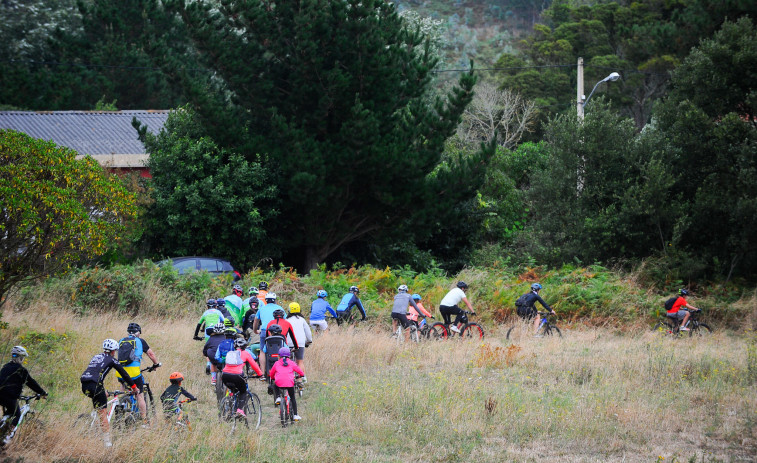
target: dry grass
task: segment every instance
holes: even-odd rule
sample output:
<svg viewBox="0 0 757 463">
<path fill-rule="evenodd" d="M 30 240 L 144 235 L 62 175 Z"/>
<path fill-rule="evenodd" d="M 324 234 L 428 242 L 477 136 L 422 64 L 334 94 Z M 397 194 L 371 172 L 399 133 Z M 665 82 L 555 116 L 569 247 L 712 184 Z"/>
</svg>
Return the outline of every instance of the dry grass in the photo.
<svg viewBox="0 0 757 463">
<path fill-rule="evenodd" d="M 106 453 L 98 436 L 83 434 L 73 426 L 76 415 L 90 411 L 91 403 L 80 393 L 78 377 L 105 337 L 121 337 L 129 320 L 112 316 L 80 317 L 41 306 L 32 314 L 6 311 L 2 318 L 12 326 L 2 333 L 3 346 L 14 343 L 29 329 L 52 333 L 66 332 L 70 339 L 43 353 L 30 344 L 30 370 L 51 392 L 50 400 L 37 406 L 43 426 L 34 431 L 28 426 L 5 454 L 14 461 L 207 461 L 213 458 L 265 461 L 351 462 L 560 461 L 656 461 L 659 456 L 678 461 L 753 461 L 756 455 L 757 385 L 755 355 L 748 355 L 750 337 L 721 333 L 706 339 L 662 339 L 645 330 L 623 336 L 606 329 L 570 330 L 560 339 L 534 339 L 522 332 L 513 345 L 504 339 L 504 329 L 492 330 L 485 342 L 396 344 L 385 327 L 335 331 L 321 335 L 307 351 L 306 368 L 309 384 L 299 408 L 304 422 L 282 431 L 276 413 L 261 383 L 252 384 L 264 403 L 263 430 L 229 435 L 229 428 L 216 420 L 213 395 L 200 358 L 201 343 L 191 340 L 195 320 L 140 319 L 147 340 L 165 366 L 149 377 L 156 393 L 163 392 L 169 372 L 180 369 L 187 379 L 185 386 L 201 400 L 186 407 L 196 428 L 189 434 L 175 434 L 158 422 L 151 430 L 138 429 L 130 435 L 115 435 L 115 447 Z"/>
</svg>

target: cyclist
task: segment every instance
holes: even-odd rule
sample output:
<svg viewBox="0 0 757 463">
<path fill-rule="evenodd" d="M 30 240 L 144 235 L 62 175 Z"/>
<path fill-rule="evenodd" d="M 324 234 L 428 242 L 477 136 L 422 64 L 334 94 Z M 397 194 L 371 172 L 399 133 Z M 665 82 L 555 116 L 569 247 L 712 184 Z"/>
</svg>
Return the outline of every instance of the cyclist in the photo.
<svg viewBox="0 0 757 463">
<path fill-rule="evenodd" d="M 247 342 L 244 338 L 238 338 L 235 342 L 235 350 L 228 353 L 226 357 L 226 363 L 223 369 L 222 376 L 223 384 L 233 393 L 238 395 L 238 400 L 236 413 L 244 417 L 245 415 L 244 409 L 248 398 L 248 390 L 246 382 L 242 375 L 246 363 L 259 377 L 263 374 L 260 368 L 254 360 L 250 352 L 246 350 Z"/>
<path fill-rule="evenodd" d="M 233 316 L 229 310 L 227 306 L 226 300 L 222 298 L 220 298 L 216 300 L 216 309 L 220 311 L 225 319 L 231 319 L 234 324 L 235 320 Z"/>
<path fill-rule="evenodd" d="M 261 281 L 258 286 L 258 292 L 257 297 L 259 300 L 261 305 L 264 305 L 266 302 L 266 296 L 268 293 L 269 284 L 265 281 Z"/>
<path fill-rule="evenodd" d="M 317 298 L 311 303 L 310 325 L 323 331 L 328 330 L 328 324 L 325 319 L 325 316 L 327 311 L 335 318 L 337 318 L 337 314 L 326 300 L 328 293 L 322 289 L 317 291 Z"/>
<path fill-rule="evenodd" d="M 112 368 L 119 372 L 124 380 L 129 386 L 132 393 L 138 393 L 138 387 L 121 364 L 115 358 L 116 353 L 119 349 L 119 343 L 113 339 L 105 339 L 102 345 L 103 352 L 95 355 L 91 360 L 87 368 L 80 377 L 82 393 L 91 399 L 94 407 L 97 411 L 100 421 L 104 442 L 106 447 L 111 447 L 110 428 L 107 416 L 106 405 L 107 407 L 107 394 L 103 383 L 105 378 Z"/>
<path fill-rule="evenodd" d="M 458 281 L 455 287 L 446 294 L 440 303 L 440 312 L 444 320 L 444 323 L 450 326 L 450 330 L 456 333 L 460 333 L 460 328 L 462 323 L 467 322 L 467 317 L 462 309 L 458 305 L 462 300 L 466 305 L 471 313 L 476 314 L 466 296 L 465 291 L 469 287 L 464 281 Z M 451 314 L 456 316 L 453 324 L 450 325 L 451 320 Z"/>
<path fill-rule="evenodd" d="M 553 314 L 556 312 L 540 297 L 538 293 L 542 289 L 542 285 L 538 283 L 533 283 L 531 286 L 531 291 L 521 296 L 516 302 L 516 313 L 525 320 L 529 320 L 534 317 L 534 332 L 537 334 L 541 319 L 535 306 L 535 302 L 539 302 L 542 306 Z"/>
<path fill-rule="evenodd" d="M 218 323 L 213 328 L 210 336 L 203 347 L 203 355 L 211 361 L 211 385 L 215 385 L 217 381 L 217 375 L 219 363 L 217 362 L 215 357 L 219 345 L 226 339 L 225 332 L 225 327 L 223 323 Z"/>
<path fill-rule="evenodd" d="M 288 344 L 292 344 L 296 350 L 300 347 L 295 336 L 293 332 L 293 328 L 291 324 L 286 320 L 286 312 L 281 308 L 278 309 L 274 310 L 274 319 L 267 325 L 266 329 L 270 330 L 272 326 L 277 325 L 281 327 L 281 334 L 286 340 L 287 336 L 289 339 Z"/>
<path fill-rule="evenodd" d="M 680 331 L 689 331 L 689 328 L 686 326 L 690 317 L 690 311 L 699 311 L 700 309 L 692 306 L 686 301 L 685 296 L 689 295 L 689 291 L 685 288 L 679 290 L 679 295 L 673 304 L 671 310 L 667 311 L 666 316 L 674 319 L 681 320 Z"/>
<path fill-rule="evenodd" d="M 232 294 L 224 298 L 224 305 L 226 309 L 234 320 L 237 325 L 238 323 L 241 327 L 243 302 L 242 298 L 243 290 L 241 286 L 237 284 L 233 286 Z"/>
<path fill-rule="evenodd" d="M 181 386 L 181 384 L 184 379 L 183 375 L 179 372 L 173 372 L 169 377 L 170 384 L 161 395 L 160 399 L 163 405 L 164 413 L 169 416 L 177 414 L 181 411 L 180 410 L 178 403 L 180 396 L 184 395 L 189 401 L 195 401 L 198 399 Z"/>
<path fill-rule="evenodd" d="M 218 346 L 215 353 L 214 357 L 216 362 L 217 368 L 223 369 L 222 368 L 225 362 L 225 358 L 228 352 L 234 350 L 234 343 L 238 335 L 237 331 L 232 327 L 227 326 L 224 331 L 225 338 Z"/>
<path fill-rule="evenodd" d="M 407 318 L 413 323 L 417 326 L 418 324 L 418 319 L 420 314 L 423 314 L 425 317 L 434 318 L 434 317 L 431 313 L 427 311 L 421 302 L 422 297 L 418 294 L 413 294 L 412 298 L 416 303 L 418 310 L 411 306 L 408 307 L 408 311 Z"/>
<path fill-rule="evenodd" d="M 244 320 L 251 307 L 250 302 L 254 300 L 259 301 L 257 298 L 258 290 L 256 286 L 251 286 L 248 291 L 249 297 L 242 302 L 242 307 L 238 321 L 240 327 L 242 327 L 244 323 Z"/>
<path fill-rule="evenodd" d="M 393 329 L 392 327 L 393 333 L 397 331 L 398 322 L 402 324 L 403 329 L 405 333 L 405 339 L 409 342 L 410 331 L 415 329 L 415 325 L 409 321 L 407 314 L 408 312 L 408 307 L 412 305 L 415 309 L 419 311 L 419 309 L 416 303 L 408 292 L 408 287 L 404 283 L 398 287 L 398 294 L 395 295 L 391 314 Z"/>
<path fill-rule="evenodd" d="M 291 324 L 294 335 L 300 348 L 295 351 L 295 357 L 296 363 L 303 369 L 305 349 L 312 341 L 312 332 L 306 319 L 301 314 L 301 306 L 296 302 L 289 303 L 289 314 L 287 321 Z"/>
<path fill-rule="evenodd" d="M 342 298 L 336 309 L 336 312 L 340 320 L 345 320 L 349 317 L 352 307 L 357 307 L 362 315 L 361 321 L 366 321 L 366 312 L 358 296 L 359 292 L 359 288 L 354 285 L 350 287 L 348 292 Z"/>
<path fill-rule="evenodd" d="M 196 327 L 193 338 L 197 340 L 204 340 L 200 337 L 198 335 L 203 326 L 207 328 L 211 328 L 219 323 L 223 323 L 224 317 L 221 311 L 216 308 L 216 299 L 207 299 L 207 310 L 202 315 Z M 205 340 L 207 340 L 208 335 L 206 332 Z"/>
<path fill-rule="evenodd" d="M 294 421 L 300 421 L 301 417 L 298 414 L 294 388 L 295 380 L 295 372 L 303 377 L 303 382 L 307 381 L 304 371 L 294 362 L 289 359 L 291 354 L 289 348 L 285 346 L 279 349 L 279 360 L 274 363 L 269 373 L 274 383 L 274 394 L 276 398 L 275 403 L 279 406 L 281 399 L 281 389 L 287 389 L 290 397 Z"/>
<path fill-rule="evenodd" d="M 260 335 L 260 346 L 262 350 L 265 345 L 266 330 L 268 326 L 274 318 L 274 311 L 277 309 L 284 309 L 276 303 L 277 297 L 276 293 L 271 292 L 266 294 L 266 304 L 258 310 L 253 326 L 253 330 L 255 333 Z M 261 354 L 260 358 L 261 362 L 261 366 L 265 369 L 265 356 Z"/>
<path fill-rule="evenodd" d="M 47 393 L 32 377 L 27 370 L 22 364 L 28 353 L 24 347 L 20 346 L 14 346 L 11 350 L 11 360 L 0 369 L 0 405 L 3 409 L 3 415 L 6 416 L 12 415 L 11 428 L 16 426 L 20 418 L 20 409 L 18 405 L 18 401 L 25 385 L 41 396 L 46 397 Z M 0 444 L 1 447 L 7 444 L 6 440 L 12 436 L 8 435 Z"/>
<path fill-rule="evenodd" d="M 139 324 L 131 322 L 127 328 L 128 337 L 122 338 L 119 342 L 119 362 L 123 365 L 126 372 L 137 386 L 139 391 L 136 396 L 138 405 L 142 419 L 146 421 L 148 417 L 147 416 L 146 404 L 144 396 L 144 379 L 142 375 L 141 368 L 142 357 L 145 353 L 153 363 L 153 367 L 161 366 L 156 355 L 144 339 L 141 338 L 141 328 Z M 117 369 L 116 376 L 122 385 L 126 382 L 124 378 Z M 124 352 L 130 352 L 134 354 L 122 359 Z"/>
<path fill-rule="evenodd" d="M 242 323 L 242 329 L 244 334 L 247 339 L 251 339 L 253 332 L 253 327 L 256 315 L 258 311 L 259 301 L 256 297 L 251 299 L 249 305 L 249 309 L 246 311 L 244 319 Z"/>
</svg>

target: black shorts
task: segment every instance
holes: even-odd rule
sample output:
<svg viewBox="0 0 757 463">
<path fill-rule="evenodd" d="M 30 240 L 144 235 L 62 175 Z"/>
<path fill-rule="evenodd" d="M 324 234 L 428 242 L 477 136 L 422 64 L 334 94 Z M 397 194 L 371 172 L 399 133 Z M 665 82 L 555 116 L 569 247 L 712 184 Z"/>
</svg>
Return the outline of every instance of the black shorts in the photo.
<svg viewBox="0 0 757 463">
<path fill-rule="evenodd" d="M 530 320 L 536 317 L 538 313 L 537 309 L 533 306 L 529 307 L 519 307 L 521 308 L 516 307 L 516 311 L 517 315 L 525 320 Z"/>
<path fill-rule="evenodd" d="M 136 378 L 132 378 L 132 380 L 137 387 L 140 393 L 144 393 L 144 379 L 142 375 L 141 375 Z M 128 386 L 126 382 L 123 378 L 118 378 L 119 383 L 123 385 L 126 390 L 128 390 Z"/>
<path fill-rule="evenodd" d="M 92 381 L 82 382 L 82 391 L 84 395 L 92 399 L 92 402 L 95 409 L 105 409 L 107 402 L 107 395 L 103 384 Z"/>
<path fill-rule="evenodd" d="M 391 318 L 393 319 L 397 319 L 401 323 L 403 328 L 408 328 L 412 323 L 408 319 L 406 314 L 392 312 L 391 314 Z"/>
</svg>

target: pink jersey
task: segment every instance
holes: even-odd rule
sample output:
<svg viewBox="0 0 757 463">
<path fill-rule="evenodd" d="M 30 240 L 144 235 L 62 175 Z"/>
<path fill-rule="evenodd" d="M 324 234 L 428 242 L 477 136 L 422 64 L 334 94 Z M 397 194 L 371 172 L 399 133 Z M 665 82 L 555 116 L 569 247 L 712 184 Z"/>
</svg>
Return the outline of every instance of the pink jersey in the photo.
<svg viewBox="0 0 757 463">
<path fill-rule="evenodd" d="M 276 386 L 281 387 L 294 387 L 295 372 L 301 376 L 305 376 L 305 375 L 301 368 L 291 359 L 287 360 L 287 366 L 284 366 L 284 360 L 280 359 L 272 367 L 269 372 L 270 377 L 274 379 Z"/>
<path fill-rule="evenodd" d="M 249 351 L 237 349 L 226 354 L 226 364 L 223 369 L 223 373 L 236 374 L 242 374 L 244 369 L 244 364 L 247 363 L 257 375 L 262 375 L 262 372 L 257 364 L 253 359 Z"/>
<path fill-rule="evenodd" d="M 407 318 L 412 321 L 417 321 L 419 316 L 418 312 L 412 306 L 408 306 L 408 313 Z M 431 317 L 431 315 L 420 302 L 417 302 L 418 309 L 422 312 L 425 317 Z"/>
</svg>

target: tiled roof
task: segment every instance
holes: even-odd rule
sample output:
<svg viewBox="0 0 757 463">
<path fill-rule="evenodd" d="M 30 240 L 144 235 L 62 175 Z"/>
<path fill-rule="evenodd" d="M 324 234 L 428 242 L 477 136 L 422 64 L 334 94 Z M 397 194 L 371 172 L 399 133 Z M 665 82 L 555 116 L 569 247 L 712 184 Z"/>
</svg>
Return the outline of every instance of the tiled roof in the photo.
<svg viewBox="0 0 757 463">
<path fill-rule="evenodd" d="M 32 137 L 52 141 L 59 145 L 70 147 L 82 155 L 89 154 L 99 160 L 106 157 L 128 158 L 133 155 L 142 159 L 146 158 L 144 145 L 138 140 L 136 131 L 131 124 L 134 117 L 147 126 L 149 131 L 157 134 L 164 125 L 169 114 L 169 110 L 135 110 L 125 111 L 0 111 L 0 129 L 11 129 L 25 133 Z M 134 164 L 142 164 L 138 161 Z"/>
</svg>

